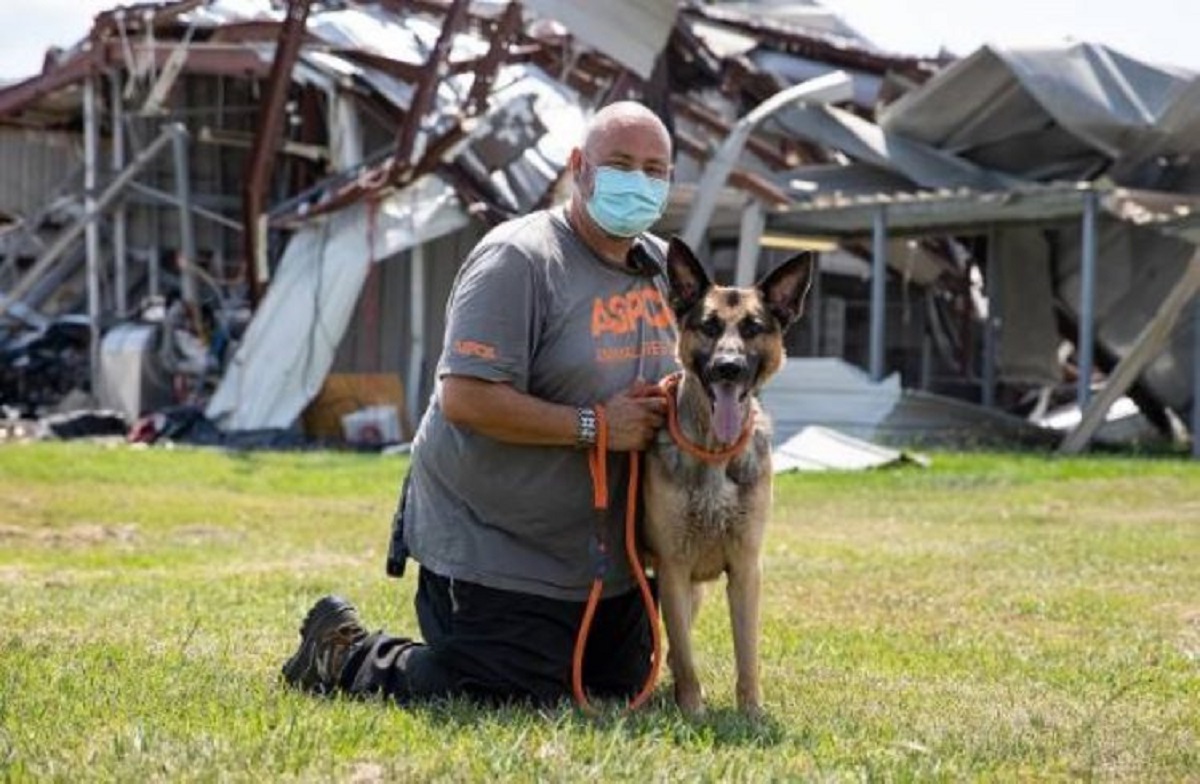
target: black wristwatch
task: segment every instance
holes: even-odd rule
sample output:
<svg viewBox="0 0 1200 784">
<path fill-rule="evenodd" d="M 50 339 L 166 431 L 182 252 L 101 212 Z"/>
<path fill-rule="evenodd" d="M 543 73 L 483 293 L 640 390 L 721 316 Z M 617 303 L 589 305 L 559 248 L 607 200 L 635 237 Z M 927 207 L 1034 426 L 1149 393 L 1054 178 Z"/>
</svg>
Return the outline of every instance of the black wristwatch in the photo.
<svg viewBox="0 0 1200 784">
<path fill-rule="evenodd" d="M 582 449 L 592 448 L 596 443 L 598 422 L 595 409 L 588 407 L 579 407 L 577 413 L 576 446 Z"/>
</svg>

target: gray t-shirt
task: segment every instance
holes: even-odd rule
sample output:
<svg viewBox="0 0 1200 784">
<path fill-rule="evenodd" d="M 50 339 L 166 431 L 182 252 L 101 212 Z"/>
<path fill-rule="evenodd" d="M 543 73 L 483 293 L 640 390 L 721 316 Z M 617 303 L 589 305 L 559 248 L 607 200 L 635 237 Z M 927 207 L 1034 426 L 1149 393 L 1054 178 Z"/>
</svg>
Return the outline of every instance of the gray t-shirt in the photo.
<svg viewBox="0 0 1200 784">
<path fill-rule="evenodd" d="M 553 402 L 577 406 L 600 403 L 640 378 L 653 382 L 675 369 L 675 330 L 667 301 L 663 242 L 644 235 L 640 239 L 660 269 L 656 275 L 623 270 L 601 260 L 571 229 L 561 208 L 514 219 L 492 230 L 477 246 L 459 272 L 448 302 L 446 334 L 437 376 L 462 375 L 511 384 L 516 390 Z M 560 599 L 584 600 L 597 570 L 593 543 L 600 518 L 610 552 L 604 595 L 621 593 L 634 585 L 622 549 L 628 462 L 628 453 L 611 453 L 608 466 L 611 500 L 606 520 L 595 512 L 586 451 L 568 447 L 527 446 L 504 443 L 448 423 L 441 410 L 440 382 L 414 441 L 409 493 L 404 515 L 405 541 L 416 560 L 442 576 Z"/>
</svg>

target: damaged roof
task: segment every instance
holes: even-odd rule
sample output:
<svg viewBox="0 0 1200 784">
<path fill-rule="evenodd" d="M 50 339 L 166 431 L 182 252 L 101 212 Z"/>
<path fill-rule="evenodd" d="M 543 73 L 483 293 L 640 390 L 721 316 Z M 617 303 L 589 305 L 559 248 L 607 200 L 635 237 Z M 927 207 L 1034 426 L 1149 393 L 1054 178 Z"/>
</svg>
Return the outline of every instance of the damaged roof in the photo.
<svg viewBox="0 0 1200 784">
<path fill-rule="evenodd" d="M 1155 187 L 1154 175 L 1138 168 L 1155 158 L 1188 155 L 1200 149 L 1200 79 L 1189 71 L 1148 64 L 1097 43 L 1078 43 L 1060 47 L 1004 50 L 986 46 L 944 70 L 921 90 L 905 95 L 878 115 L 881 128 L 941 148 L 988 168 L 1028 180 L 1084 180 L 1106 174 L 1121 184 L 1147 188 Z"/>
<path fill-rule="evenodd" d="M 335 161 L 333 152 L 317 152 L 329 161 L 326 180 L 265 207 L 273 226 L 288 227 L 435 171 L 449 179 L 468 211 L 494 222 L 552 200 L 566 158 L 552 151 L 577 139 L 578 124 L 561 122 L 554 107 L 533 97 L 566 90 L 578 110 L 637 91 L 648 103 L 685 120 L 677 129 L 680 152 L 702 162 L 729 128 L 740 102 L 761 100 L 788 84 L 840 66 L 854 75 L 856 104 L 868 111 L 883 95 L 889 78 L 912 84 L 930 77 L 937 64 L 882 52 L 813 2 L 772 9 L 755 3 L 704 4 L 671 0 L 620 0 L 595 4 L 580 0 L 532 0 L 520 6 L 500 0 L 453 2 L 446 0 L 335 0 L 311 4 L 290 80 L 328 93 L 352 95 L 397 127 L 395 150 L 361 150 L 356 161 Z M 265 81 L 286 22 L 285 5 L 269 0 L 185 0 L 116 8 L 98 15 L 86 39 L 48 61 L 43 73 L 0 90 L 0 125 L 77 128 L 82 123 L 82 82 L 97 73 L 123 72 L 126 94 L 143 115 L 161 110 L 180 75 L 195 74 Z M 777 169 L 792 159 L 822 157 L 766 130 L 748 146 L 753 159 Z M 731 174 L 731 184 L 774 203 L 787 196 L 758 174 L 753 162 Z M 518 106 L 501 98 L 523 79 L 541 84 Z M 429 62 L 445 29 L 453 26 L 442 64 Z M 413 103 L 424 80 L 431 83 L 432 98 L 414 111 Z M 713 104 L 704 90 L 722 91 L 734 113 Z M 517 155 L 495 140 L 507 138 L 536 152 Z"/>
<path fill-rule="evenodd" d="M 1200 147 L 1200 77 L 1184 70 L 1145 64 L 1102 45 L 1085 43 L 1053 48 L 1002 50 L 986 47 L 940 71 L 935 77 L 880 110 L 875 122 L 834 106 L 797 106 L 780 113 L 773 123 L 790 135 L 843 153 L 847 165 L 805 165 L 773 173 L 772 182 L 788 192 L 790 204 L 777 206 L 778 222 L 796 231 L 835 234 L 866 233 L 878 206 L 889 207 L 889 228 L 927 232 L 995 222 L 1032 222 L 1079 216 L 1081 194 L 1094 190 L 1103 194 L 1102 205 L 1113 217 L 1136 225 L 1169 227 L 1193 214 L 1200 189 L 1200 168 L 1194 154 Z"/>
<path fill-rule="evenodd" d="M 777 208 L 771 219 L 771 227 L 801 234 L 843 236 L 855 236 L 870 233 L 878 210 L 886 208 L 889 233 L 915 235 L 973 233 L 981 226 L 1010 224 L 1035 225 L 1080 219 L 1085 209 L 1084 198 L 1088 193 L 1098 193 L 1100 209 L 1114 218 L 1133 225 L 1182 233 L 1200 211 L 1200 194 L 1170 194 L 1080 182 L 1021 185 L 1002 190 L 985 191 L 968 188 L 938 188 L 919 191 L 903 190 L 855 195 L 838 192 Z"/>
<path fill-rule="evenodd" d="M 493 223 L 556 200 L 568 157 L 592 108 L 626 96 L 642 99 L 671 123 L 680 158 L 702 168 L 746 111 L 790 85 L 840 69 L 852 77 L 853 98 L 838 105 L 791 105 L 754 129 L 727 182 L 736 190 L 722 194 L 724 230 L 735 235 L 741 207 L 754 199 L 768 206 L 767 225 L 796 234 L 861 234 L 884 205 L 893 230 L 917 233 L 1078 216 L 1081 193 L 1098 193 L 1108 214 L 1135 225 L 1193 227 L 1200 171 L 1191 161 L 1200 139 L 1200 88 L 1194 74 L 1139 62 L 1093 43 L 1017 52 L 985 48 L 951 64 L 882 52 L 815 4 L 704 3 L 669 0 L 527 0 L 521 5 L 494 0 L 331 0 L 310 3 L 281 92 L 264 91 L 263 108 L 317 93 L 319 108 L 287 107 L 283 152 L 303 162 L 254 188 L 275 239 L 313 228 L 315 217 L 354 208 L 358 220 L 363 203 L 391 204 L 402 194 L 431 193 L 460 212 Z M 282 3 L 265 0 L 185 0 L 120 8 L 100 14 L 83 42 L 49 60 L 42 74 L 0 89 L 0 125 L 76 130 L 82 126 L 82 82 L 100 75 L 118 78 L 132 112 L 141 118 L 171 117 L 173 95 L 183 76 L 210 76 L 254 86 L 268 83 L 290 21 Z M 692 179 L 685 176 L 674 190 L 669 217 L 680 221 L 693 199 Z M 349 104 L 376 134 L 361 133 L 340 105 Z M 248 215 L 240 223 L 256 236 L 260 225 Z M 227 132 L 223 144 L 244 143 Z"/>
</svg>

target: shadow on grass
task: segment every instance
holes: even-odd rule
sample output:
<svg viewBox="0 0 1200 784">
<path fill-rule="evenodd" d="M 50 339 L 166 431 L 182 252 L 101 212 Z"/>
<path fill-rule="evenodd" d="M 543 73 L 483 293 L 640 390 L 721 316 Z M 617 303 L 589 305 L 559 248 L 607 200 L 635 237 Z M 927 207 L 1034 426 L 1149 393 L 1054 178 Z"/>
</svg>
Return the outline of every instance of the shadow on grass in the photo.
<svg viewBox="0 0 1200 784">
<path fill-rule="evenodd" d="M 431 723 L 454 730 L 477 729 L 481 726 L 500 724 L 527 724 L 531 722 L 544 722 L 569 731 L 598 731 L 621 734 L 632 739 L 659 738 L 681 747 L 771 747 L 782 743 L 787 735 L 784 725 L 768 715 L 753 721 L 735 709 L 710 706 L 703 718 L 689 719 L 680 713 L 666 690 L 659 689 L 644 707 L 634 713 L 627 712 L 620 701 L 608 700 L 595 703 L 596 713 L 590 716 L 569 702 L 548 708 L 522 703 L 489 704 L 462 698 L 425 701 L 395 707 L 414 714 Z"/>
</svg>

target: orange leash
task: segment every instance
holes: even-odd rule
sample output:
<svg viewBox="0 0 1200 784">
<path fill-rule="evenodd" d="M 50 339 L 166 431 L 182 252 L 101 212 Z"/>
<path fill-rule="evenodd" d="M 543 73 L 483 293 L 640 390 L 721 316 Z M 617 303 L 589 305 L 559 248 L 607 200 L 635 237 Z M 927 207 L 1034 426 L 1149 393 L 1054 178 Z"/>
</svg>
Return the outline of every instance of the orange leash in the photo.
<svg viewBox="0 0 1200 784">
<path fill-rule="evenodd" d="M 625 709 L 632 711 L 641 707 L 653 691 L 661 666 L 662 656 L 661 633 L 657 617 L 657 606 L 636 549 L 636 517 L 640 463 L 640 454 L 634 451 L 630 455 L 630 466 L 625 519 L 625 553 L 640 590 L 651 631 L 653 654 L 651 668 L 641 689 Z M 575 700 L 584 711 L 592 714 L 596 712 L 587 699 L 583 683 L 583 661 L 591 625 L 602 594 L 604 573 L 607 569 L 607 547 L 604 540 L 597 538 L 599 568 L 591 587 L 575 644 L 572 660 L 572 687 Z M 607 475 L 607 458 L 608 448 L 606 415 L 602 406 L 596 406 L 597 426 L 597 443 L 589 453 L 589 466 L 593 482 L 593 507 L 599 512 L 607 510 L 609 503 Z"/>
<path fill-rule="evenodd" d="M 634 451 L 630 456 L 630 465 L 625 522 L 625 547 L 627 559 L 638 583 L 651 629 L 653 651 L 652 666 L 643 687 L 626 707 L 630 711 L 638 709 L 651 694 L 661 667 L 662 655 L 661 632 L 657 617 L 657 608 L 636 548 L 636 508 L 639 489 L 640 454 Z M 737 455 L 745 448 L 753 434 L 754 418 L 749 416 L 737 441 L 724 449 L 712 450 L 691 441 L 683 432 L 679 423 L 676 396 L 682 373 L 674 373 L 661 380 L 660 389 L 666 400 L 668 430 L 673 440 L 684 452 L 707 463 L 721 463 Z M 576 638 L 572 661 L 572 687 L 575 700 L 584 712 L 595 713 L 587 698 L 582 679 L 583 663 L 588 635 L 600 600 L 609 556 L 606 543 L 598 537 L 597 572 L 590 590 L 580 628 Z M 606 414 L 603 406 L 596 406 L 597 440 L 588 457 L 593 486 L 593 504 L 598 513 L 607 510 L 609 501 L 607 474 L 608 435 Z"/>
</svg>

